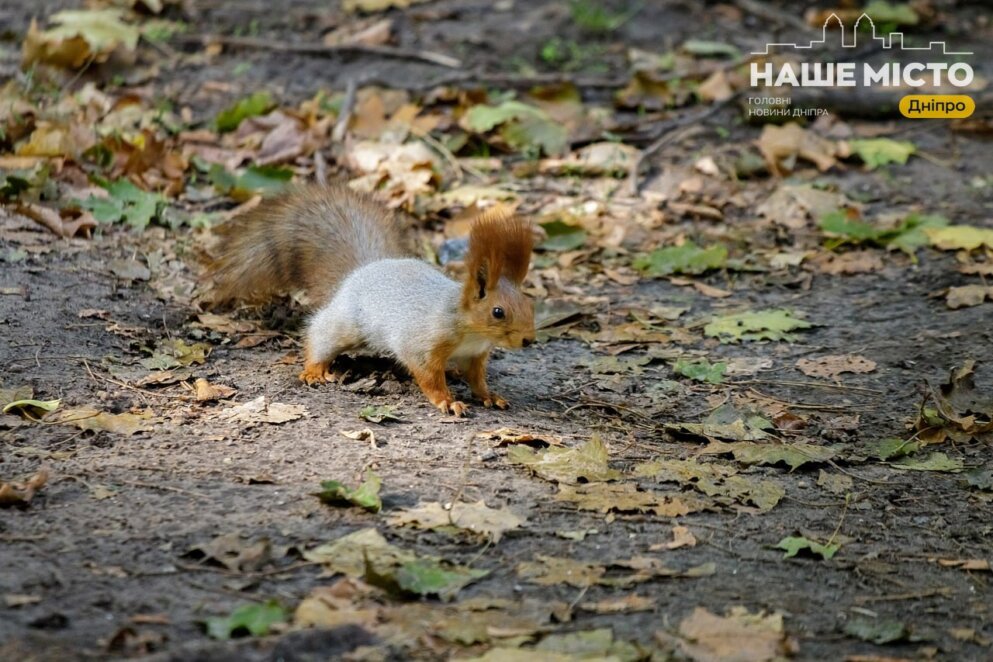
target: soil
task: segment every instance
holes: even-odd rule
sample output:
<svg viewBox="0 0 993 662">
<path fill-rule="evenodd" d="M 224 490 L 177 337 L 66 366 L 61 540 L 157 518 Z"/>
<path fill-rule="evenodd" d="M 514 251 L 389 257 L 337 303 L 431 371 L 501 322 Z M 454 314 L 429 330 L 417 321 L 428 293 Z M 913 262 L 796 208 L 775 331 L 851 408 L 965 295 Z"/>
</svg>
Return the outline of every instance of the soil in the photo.
<svg viewBox="0 0 993 662">
<path fill-rule="evenodd" d="M 675 518 L 586 512 L 554 500 L 555 486 L 506 461 L 506 449 L 477 434 L 507 426 L 582 443 L 595 431 L 607 442 L 614 466 L 624 469 L 651 458 L 693 458 L 704 445 L 666 432 L 665 423 L 697 422 L 723 398 L 754 391 L 787 403 L 808 419 L 805 436 L 856 450 L 882 437 L 906 436 L 928 384 L 936 386 L 966 360 L 984 361 L 992 341 L 988 304 L 948 311 L 939 292 L 969 280 L 955 269 L 955 255 L 924 250 L 918 261 L 890 254 L 882 271 L 851 276 L 801 275 L 780 281 L 764 273 L 716 274 L 703 281 L 736 292 L 727 302 L 660 280 L 594 291 L 598 313 L 628 303 L 689 306 L 693 321 L 727 310 L 786 306 L 817 324 L 796 342 L 718 345 L 700 340 L 710 357 L 768 360 L 773 369 L 716 390 L 674 378 L 668 361 L 654 361 L 640 374 L 594 375 L 589 365 L 600 356 L 579 341 L 550 338 L 523 352 L 495 354 L 489 384 L 512 403 L 508 412 L 472 407 L 471 416 L 457 421 L 433 410 L 404 373 L 383 361 L 357 360 L 349 384 L 304 388 L 290 359 L 300 312 L 268 311 L 279 338 L 244 350 L 208 337 L 214 349 L 191 376 L 237 388 L 237 403 L 259 398 L 306 408 L 306 417 L 281 424 L 245 427 L 222 417 L 228 403 L 193 403 L 184 387 L 122 387 L 144 374 L 141 348 L 168 338 L 202 341 L 193 308 L 163 301 L 147 281 L 121 279 L 108 264 L 163 252 L 182 283 L 192 280 L 192 239 L 160 229 L 136 235 L 116 230 L 89 240 L 48 240 L 49 249 L 5 265 L 0 273 L 0 382 L 6 387 L 30 385 L 38 397 L 115 412 L 150 409 L 157 424 L 132 436 L 26 423 L 0 433 L 0 474 L 7 479 L 50 467 L 51 480 L 26 508 L 0 510 L 0 595 L 37 596 L 37 601 L 0 610 L 0 658 L 9 660 L 102 659 L 141 652 L 162 660 L 335 659 L 359 645 L 382 643 L 358 626 L 214 642 L 205 634 L 202 621 L 248 602 L 274 598 L 292 606 L 328 580 L 318 566 L 300 563 L 300 551 L 382 521 L 383 516 L 323 505 L 313 495 L 322 479 L 354 480 L 370 467 L 382 476 L 385 512 L 425 501 L 484 501 L 527 516 L 528 523 L 493 546 L 397 527 L 379 529 L 398 545 L 490 571 L 490 576 L 460 591 L 460 600 L 480 596 L 579 603 L 636 593 L 654 601 L 652 611 L 600 615 L 576 609 L 560 632 L 610 626 L 616 639 L 650 645 L 657 630 L 670 630 L 698 606 L 722 615 L 733 605 L 783 614 L 800 659 L 821 660 L 860 656 L 980 660 L 993 657 L 993 591 L 990 574 L 939 564 L 937 559 L 993 559 L 993 504 L 951 472 L 899 471 L 881 462 L 751 468 L 744 475 L 779 480 L 787 496 L 769 513 L 740 505 Z M 246 49 L 158 74 L 153 85 L 205 115 L 256 88 L 269 87 L 286 100 L 309 98 L 319 89 L 341 89 L 350 77 L 407 87 L 445 73 L 430 65 L 363 56 L 316 58 Z M 962 223 L 993 227 L 993 154 L 989 141 L 929 123 L 906 129 L 926 155 L 897 170 L 836 172 L 822 177 L 874 209 L 914 205 Z M 542 42 L 574 31 L 564 2 L 509 3 L 505 12 L 486 2 L 440 0 L 398 13 L 400 46 L 451 53 L 471 68 L 501 69 L 511 57 L 535 62 Z M 542 554 L 602 563 L 647 554 L 649 546 L 670 540 L 676 523 L 691 528 L 700 543 L 664 552 L 665 565 L 681 570 L 713 562 L 715 573 L 697 578 L 660 578 L 631 588 L 540 586 L 520 581 L 514 566 Z M 701 27 L 698 2 L 645 3 L 641 17 L 612 34 L 599 76 L 618 74 L 630 45 L 661 50 L 690 37 L 750 42 L 719 20 Z M 196 1 L 199 24 L 228 35 L 244 29 L 273 40 L 318 41 L 329 12 L 324 2 L 296 2 L 274 15 L 271 1 Z M 224 533 L 272 543 L 273 560 L 258 571 L 241 573 L 202 563 L 187 552 Z M 878 363 L 875 372 L 847 376 L 838 388 L 815 386 L 792 367 L 800 357 L 853 352 Z M 756 138 L 760 128 L 739 124 L 731 110 L 711 120 L 730 134 L 709 131 L 656 158 L 654 166 Z M 882 647 L 844 634 L 847 621 L 870 612 L 908 625 L 910 636 Z M 784 558 L 776 543 L 799 532 L 847 540 L 835 559 Z M 967 32 L 964 25 L 987 10 L 965 4 L 949 31 L 982 54 L 993 55 L 993 29 Z M 33 6 L 0 1 L 6 29 L 20 35 L 31 14 L 45 15 L 68 3 L 42 1 Z M 989 464 L 990 445 L 976 442 L 941 447 L 970 467 Z M 373 426 L 356 416 L 368 404 L 397 405 L 402 421 Z M 854 478 L 848 498 L 817 485 L 820 470 Z M 1 211 L 0 251 L 15 247 L 16 219 Z M 447 651 L 387 649 L 394 659 L 446 657 Z M 366 427 L 375 429 L 377 447 L 339 434 Z M 120 645 L 136 633 L 154 642 L 138 651 Z M 563 539 L 555 531 L 597 529 L 582 541 Z M 748 232 L 754 218 L 731 219 L 734 232 Z M 232 82 L 224 93 L 209 92 L 205 81 Z M 103 309 L 106 319 L 80 318 L 82 309 Z M 857 427 L 846 431 L 837 418 L 857 414 Z M 990 76 L 989 58 L 976 56 L 978 72 Z"/>
</svg>

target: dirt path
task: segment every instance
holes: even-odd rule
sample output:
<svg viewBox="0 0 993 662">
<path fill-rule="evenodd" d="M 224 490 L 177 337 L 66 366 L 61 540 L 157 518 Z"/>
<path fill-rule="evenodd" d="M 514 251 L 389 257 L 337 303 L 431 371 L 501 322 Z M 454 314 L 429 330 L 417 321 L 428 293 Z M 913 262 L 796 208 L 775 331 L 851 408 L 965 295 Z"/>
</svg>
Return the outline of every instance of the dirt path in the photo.
<svg viewBox="0 0 993 662">
<path fill-rule="evenodd" d="M 974 281 L 957 270 L 956 254 L 924 248 L 916 258 L 870 247 L 880 268 L 848 276 L 807 268 L 720 270 L 694 279 L 703 289 L 664 279 L 571 281 L 550 305 L 572 307 L 580 316 L 574 326 L 547 331 L 537 347 L 493 358 L 490 384 L 513 403 L 506 413 L 474 407 L 467 419 L 445 418 L 428 406 L 409 378 L 383 361 L 356 361 L 347 384 L 305 388 L 296 381 L 299 310 L 241 311 L 238 320 L 269 319 L 248 331 L 206 324 L 189 301 L 200 233 L 154 228 L 141 234 L 114 227 L 92 239 L 55 239 L 11 210 L 0 210 L 0 387 L 30 386 L 38 400 L 60 399 L 61 407 L 133 415 L 134 434 L 4 417 L 0 429 L 0 476 L 6 481 L 48 468 L 49 480 L 27 507 L 0 510 L 0 659 L 46 660 L 148 655 L 160 660 L 333 659 L 448 659 L 536 642 L 571 659 L 642 659 L 676 649 L 692 656 L 691 616 L 698 607 L 722 617 L 739 604 L 750 612 L 782 615 L 783 631 L 763 636 L 743 625 L 742 648 L 760 640 L 799 659 L 990 659 L 993 622 L 989 440 L 947 438 L 933 449 L 974 473 L 910 470 L 873 456 L 882 438 L 909 438 L 925 391 L 946 382 L 951 369 L 988 358 L 990 303 L 950 311 L 943 290 Z M 931 123 L 905 132 L 926 155 L 902 167 L 865 172 L 855 166 L 801 177 L 860 201 L 867 216 L 900 207 L 944 215 L 955 223 L 991 227 L 993 158 L 986 139 Z M 249 49 L 161 71 L 148 83 L 204 118 L 262 85 L 290 105 L 359 75 L 386 85 L 424 84 L 445 72 L 429 65 L 364 56 L 324 59 Z M 490 11 L 488 2 L 431 2 L 396 14 L 398 46 L 442 52 L 495 71 L 516 55 L 530 60 L 552 37 L 578 38 L 567 6 L 550 2 Z M 452 600 L 398 598 L 386 589 L 334 580 L 313 558 L 314 548 L 371 526 L 399 548 L 488 572 Z M 691 37 L 734 40 L 725 21 L 693 36 L 697 4 L 723 17 L 715 3 L 646 3 L 640 14 L 604 40 L 600 66 L 583 75 L 625 76 L 624 45 L 664 50 Z M 567 489 L 590 493 L 591 510 L 562 497 L 565 488 L 519 464 L 521 446 L 497 441 L 499 428 L 512 428 L 574 449 L 601 438 L 623 482 L 577 481 Z M 687 215 L 646 231 L 721 238 L 747 258 L 778 244 L 783 234 L 754 211 L 781 183 L 765 177 L 736 183 L 723 223 Z M 298 3 L 277 17 L 266 2 L 204 2 L 199 21 L 229 35 L 241 26 L 273 42 L 319 40 L 323 2 Z M 766 443 L 834 449 L 831 458 L 789 466 L 731 458 L 727 433 L 689 434 L 677 424 L 701 422 L 716 411 L 743 425 L 748 414 L 767 416 Z M 332 584 L 344 604 L 328 598 L 314 629 L 276 625 L 270 634 L 216 642 L 205 633 L 204 621 L 274 599 L 290 611 Z M 479 502 L 527 520 L 498 539 L 397 525 L 391 519 L 424 502 Z M 702 155 L 719 155 L 760 135 L 730 106 L 709 121 L 706 130 L 655 156 L 649 191 L 674 168 L 685 174 Z M 714 315 L 788 307 L 813 324 L 793 341 L 722 344 L 702 332 Z M 314 497 L 322 480 L 356 484 L 369 469 L 382 477 L 382 513 L 327 506 Z M 687 310 L 651 327 L 660 334 L 629 351 L 602 333 L 634 324 L 626 313 L 660 306 Z M 868 357 L 876 369 L 831 380 L 801 374 L 796 361 L 834 355 Z M 177 341 L 208 350 L 204 361 L 171 368 L 177 379 L 148 383 L 157 350 Z M 725 362 L 738 368 L 717 386 L 675 374 L 671 362 L 681 355 Z M 656 504 L 625 507 L 621 492 L 597 496 L 597 485 L 627 486 L 687 507 L 675 514 Z M 832 559 L 806 553 L 785 560 L 777 544 L 791 535 L 840 547 Z M 289 406 L 286 422 L 251 422 L 237 406 L 257 400 Z M 196 378 L 237 389 L 229 399 L 197 402 L 192 386 Z M 357 416 L 367 405 L 395 405 L 401 420 L 376 425 Z M 672 478 L 648 461 L 686 468 L 691 462 L 725 474 Z M 612 644 L 555 640 L 557 634 L 587 632 L 608 627 Z M 561 185 L 540 178 L 515 180 L 532 195 L 549 197 Z M 545 582 L 550 557 L 587 563 Z M 23 30 L 27 16 L 18 3 L 0 6 L 14 30 Z M 993 380 L 980 362 L 977 393 L 989 394 Z M 541 270 L 565 268 L 547 251 L 535 260 Z M 695 542 L 674 545 L 675 527 L 687 527 Z M 375 444 L 341 434 L 373 429 Z M 989 22 L 971 43 L 989 45 Z M 262 329 L 275 337 L 237 345 Z M 209 544 L 228 534 L 226 552 Z M 594 88 L 585 102 L 609 95 Z"/>
</svg>

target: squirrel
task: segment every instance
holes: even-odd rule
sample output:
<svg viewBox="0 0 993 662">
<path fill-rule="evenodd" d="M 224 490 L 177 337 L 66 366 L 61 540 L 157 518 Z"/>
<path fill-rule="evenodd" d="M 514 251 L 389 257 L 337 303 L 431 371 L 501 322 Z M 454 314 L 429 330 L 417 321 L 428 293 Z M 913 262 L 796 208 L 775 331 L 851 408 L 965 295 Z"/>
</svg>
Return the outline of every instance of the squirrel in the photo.
<svg viewBox="0 0 993 662">
<path fill-rule="evenodd" d="M 427 262 L 409 256 L 405 250 L 400 218 L 369 197 L 340 184 L 311 184 L 292 189 L 219 226 L 220 248 L 209 269 L 215 304 L 241 300 L 263 300 L 276 294 L 304 290 L 315 309 L 307 324 L 304 338 L 305 362 L 299 378 L 308 385 L 337 379 L 330 365 L 339 354 L 363 347 L 395 359 L 409 371 L 429 401 L 443 412 L 463 417 L 469 408 L 452 396 L 446 381 L 445 368 L 453 363 L 465 378 L 474 396 L 486 407 L 508 408 L 508 402 L 488 389 L 486 378 L 487 359 L 493 347 L 526 348 L 535 340 L 533 301 L 520 290 L 528 270 L 534 240 L 533 225 L 516 215 L 494 209 L 479 216 L 471 223 L 463 282 L 455 281 Z"/>
</svg>

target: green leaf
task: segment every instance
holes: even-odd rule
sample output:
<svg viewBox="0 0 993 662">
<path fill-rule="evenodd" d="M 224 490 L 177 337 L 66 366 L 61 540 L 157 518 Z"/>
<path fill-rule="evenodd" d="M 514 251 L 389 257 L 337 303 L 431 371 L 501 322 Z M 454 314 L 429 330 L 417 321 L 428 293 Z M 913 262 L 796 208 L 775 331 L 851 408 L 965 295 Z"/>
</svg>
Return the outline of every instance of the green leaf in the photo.
<svg viewBox="0 0 993 662">
<path fill-rule="evenodd" d="M 353 489 L 335 480 L 325 481 L 321 483 L 322 490 L 317 495 L 322 502 L 333 505 L 350 504 L 358 506 L 370 512 L 379 512 L 383 506 L 379 494 L 381 486 L 381 478 L 371 470 L 366 470 L 364 483 Z"/>
<path fill-rule="evenodd" d="M 948 220 L 940 215 L 929 215 L 913 213 L 906 217 L 901 225 L 895 232 L 884 236 L 888 250 L 899 249 L 912 256 L 916 253 L 918 248 L 928 245 L 929 241 L 927 230 L 931 228 L 940 228 L 948 226 Z"/>
<path fill-rule="evenodd" d="M 783 463 L 789 466 L 792 471 L 805 464 L 825 462 L 833 458 L 838 453 L 834 448 L 803 443 L 783 444 L 772 444 L 743 443 L 732 445 L 730 450 L 736 460 L 745 464 L 773 465 Z"/>
<path fill-rule="evenodd" d="M 490 106 L 483 104 L 474 106 L 466 113 L 463 123 L 464 127 L 476 133 L 485 133 L 506 122 L 527 117 L 548 118 L 539 108 L 514 100 L 502 102 L 499 106 Z"/>
<path fill-rule="evenodd" d="M 784 309 L 769 309 L 716 317 L 704 327 L 705 336 L 718 338 L 722 343 L 732 343 L 743 341 L 771 340 L 793 342 L 798 338 L 793 331 L 811 328 L 813 325 L 795 316 L 794 312 Z"/>
<path fill-rule="evenodd" d="M 679 358 L 674 365 L 674 369 L 676 373 L 694 380 L 714 384 L 719 384 L 723 382 L 723 377 L 727 367 L 727 362 L 720 362 L 712 364 L 707 360 L 702 358 L 695 361 Z"/>
<path fill-rule="evenodd" d="M 900 164 L 906 164 L 910 156 L 916 152 L 916 146 L 910 142 L 896 141 L 885 138 L 853 140 L 848 141 L 852 149 L 862 160 L 868 169 L 872 170 L 884 165 L 893 163 Z"/>
<path fill-rule="evenodd" d="M 551 251 L 563 251 L 576 250 L 585 244 L 587 236 L 585 230 L 580 227 L 568 224 L 560 220 L 556 220 L 540 225 L 546 232 L 547 238 L 538 248 Z"/>
<path fill-rule="evenodd" d="M 726 266 L 728 253 L 727 248 L 721 245 L 712 245 L 706 248 L 700 248 L 692 242 L 687 242 L 682 245 L 657 249 L 651 253 L 636 257 L 633 263 L 633 267 L 650 277 L 660 277 L 676 273 L 685 274 L 700 274 L 712 269 L 719 269 Z"/>
<path fill-rule="evenodd" d="M 263 115 L 277 104 L 268 91 L 259 91 L 246 98 L 240 100 L 217 115 L 216 125 L 219 132 L 228 132 L 237 129 L 242 121 L 250 117 Z"/>
<path fill-rule="evenodd" d="M 446 563 L 440 560 L 431 558 L 421 558 L 405 564 L 396 569 L 395 578 L 397 585 L 405 592 L 420 595 L 437 595 L 443 599 L 448 599 L 465 586 L 489 574 L 486 570 L 477 569 Z"/>
<path fill-rule="evenodd" d="M 918 456 L 906 457 L 898 461 L 891 463 L 892 467 L 900 469 L 926 471 L 961 472 L 964 468 L 964 464 L 961 459 L 957 459 L 949 458 L 945 453 L 939 452 L 935 452 L 924 458 Z"/>
<path fill-rule="evenodd" d="M 733 45 L 723 42 L 694 39 L 690 39 L 682 44 L 682 48 L 685 52 L 695 56 L 706 57 L 722 57 L 737 58 L 741 56 L 741 51 Z"/>
<path fill-rule="evenodd" d="M 821 544 L 801 536 L 802 537 L 788 537 L 784 538 L 777 544 L 777 548 L 787 550 L 783 558 L 788 558 L 795 557 L 800 551 L 807 550 L 811 553 L 819 555 L 825 560 L 830 560 L 837 552 L 842 545 L 836 543 L 830 544 Z"/>
<path fill-rule="evenodd" d="M 839 210 L 823 216 L 819 222 L 820 228 L 825 232 L 843 237 L 856 242 L 875 241 L 879 239 L 881 231 L 874 226 L 863 221 L 850 218 L 846 212 Z"/>
<path fill-rule="evenodd" d="M 978 467 L 963 474 L 963 480 L 965 484 L 972 488 L 983 491 L 993 492 L 993 467 Z"/>
<path fill-rule="evenodd" d="M 276 600 L 271 600 L 265 603 L 256 603 L 243 605 L 234 610 L 229 616 L 211 618 L 207 620 L 207 632 L 210 637 L 221 640 L 229 639 L 243 629 L 253 636 L 263 636 L 269 633 L 270 629 L 274 624 L 286 622 L 290 614 Z"/>
<path fill-rule="evenodd" d="M 868 450 L 871 456 L 883 461 L 900 458 L 914 453 L 918 451 L 920 447 L 920 442 L 913 440 L 905 440 L 898 438 L 885 438 L 871 445 Z"/>
<path fill-rule="evenodd" d="M 895 620 L 881 620 L 864 616 L 854 616 L 844 624 L 844 632 L 853 637 L 879 645 L 897 642 L 908 637 L 909 631 L 903 623 Z"/>
<path fill-rule="evenodd" d="M 236 175 L 228 171 L 220 164 L 212 164 L 208 170 L 207 177 L 217 190 L 238 200 L 248 199 L 256 193 L 267 194 L 277 192 L 285 187 L 293 177 L 293 171 L 287 168 L 273 165 L 265 166 L 250 166 L 240 173 Z"/>
<path fill-rule="evenodd" d="M 100 10 L 68 10 L 57 12 L 50 17 L 50 21 L 58 26 L 44 32 L 45 37 L 52 40 L 70 40 L 77 36 L 83 39 L 94 53 L 109 52 L 121 44 L 128 50 L 134 50 L 140 37 L 140 31 L 137 27 L 126 24 L 121 20 L 124 14 L 122 9 L 104 9 Z"/>
<path fill-rule="evenodd" d="M 19 414 L 24 417 L 33 418 L 41 417 L 46 413 L 51 412 L 57 409 L 61 403 L 60 399 L 45 401 L 30 399 L 23 399 L 10 402 L 4 405 L 1 412 L 5 414 L 12 413 Z"/>
<path fill-rule="evenodd" d="M 385 420 L 398 421 L 402 420 L 396 407 L 392 405 L 369 405 L 361 409 L 358 414 L 361 418 L 374 423 L 381 423 Z"/>
<path fill-rule="evenodd" d="M 865 6 L 863 11 L 871 17 L 874 22 L 881 23 L 890 23 L 899 26 L 917 25 L 919 21 L 919 17 L 915 10 L 907 3 L 892 3 L 885 0 L 874 0 Z"/>
<path fill-rule="evenodd" d="M 92 195 L 84 201 L 78 201 L 81 208 L 89 210 L 98 221 L 106 223 L 124 222 L 137 229 L 144 229 L 154 220 L 159 218 L 167 202 L 166 198 L 160 194 L 146 192 L 125 178 L 101 184 L 108 192 L 108 197 L 97 197 Z"/>
<path fill-rule="evenodd" d="M 505 123 L 501 130 L 501 135 L 510 147 L 516 151 L 525 151 L 531 148 L 539 148 L 545 155 L 552 156 L 563 153 L 568 145 L 568 133 L 565 126 L 545 116 L 528 116 L 519 120 Z"/>
</svg>

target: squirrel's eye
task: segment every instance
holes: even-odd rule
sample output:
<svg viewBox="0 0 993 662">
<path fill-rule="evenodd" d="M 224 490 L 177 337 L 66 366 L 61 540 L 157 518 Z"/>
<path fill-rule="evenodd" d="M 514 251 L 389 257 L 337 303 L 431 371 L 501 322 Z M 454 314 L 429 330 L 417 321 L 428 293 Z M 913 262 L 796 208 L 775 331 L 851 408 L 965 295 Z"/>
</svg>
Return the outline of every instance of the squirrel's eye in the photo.
<svg viewBox="0 0 993 662">
<path fill-rule="evenodd" d="M 499 319 L 505 319 L 505 310 L 501 307 L 494 307 L 492 310 L 492 314 L 494 318 Z"/>
</svg>

